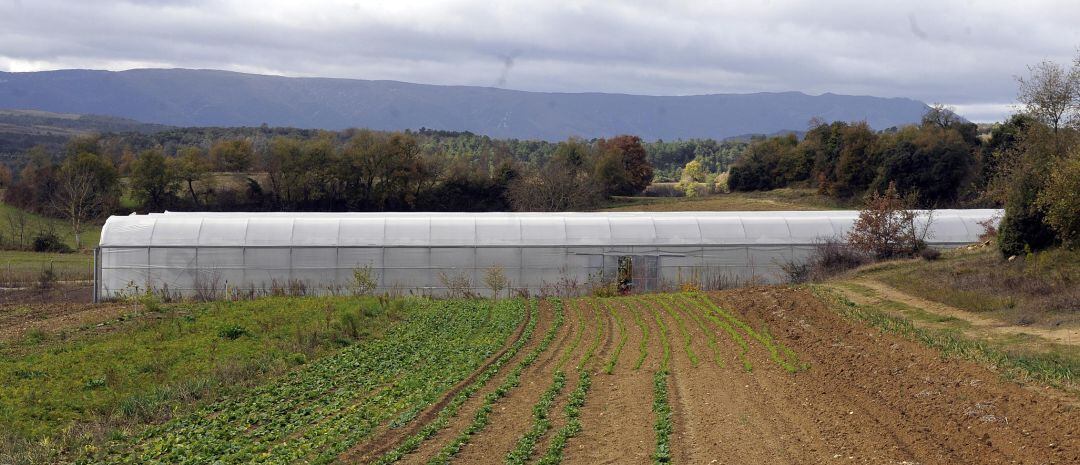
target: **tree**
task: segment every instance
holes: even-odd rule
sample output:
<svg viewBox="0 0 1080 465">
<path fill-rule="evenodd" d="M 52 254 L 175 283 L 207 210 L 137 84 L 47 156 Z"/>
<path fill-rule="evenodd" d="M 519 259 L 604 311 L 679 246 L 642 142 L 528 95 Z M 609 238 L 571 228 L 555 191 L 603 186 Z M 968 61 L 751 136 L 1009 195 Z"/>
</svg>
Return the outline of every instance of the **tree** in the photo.
<svg viewBox="0 0 1080 465">
<path fill-rule="evenodd" d="M 194 185 L 197 183 L 204 183 L 208 178 L 211 168 L 210 160 L 206 158 L 203 152 L 197 147 L 189 146 L 180 149 L 176 157 L 169 160 L 173 171 L 177 179 L 186 184 L 187 189 L 192 201 L 197 208 L 201 208 L 202 204 L 196 191 Z"/>
<path fill-rule="evenodd" d="M 7 188 L 11 186 L 13 179 L 12 173 L 10 169 L 7 165 L 0 164 L 0 188 Z"/>
<path fill-rule="evenodd" d="M 1044 61 L 1029 68 L 1030 77 L 1016 77 L 1019 84 L 1018 101 L 1024 106 L 1026 113 L 1050 127 L 1055 134 L 1063 127 L 1076 123 L 1080 117 L 1080 54 L 1070 69 L 1052 61 Z"/>
<path fill-rule="evenodd" d="M 956 125 L 963 123 L 963 119 L 959 117 L 951 107 L 938 103 L 934 103 L 924 114 L 921 121 L 921 126 L 935 126 L 943 129 L 947 129 Z"/>
<path fill-rule="evenodd" d="M 605 160 L 602 171 L 598 172 L 598 178 L 608 195 L 634 195 L 643 191 L 651 182 L 654 174 L 652 165 L 648 162 L 648 155 L 639 136 L 621 135 L 610 139 L 602 139 L 597 143 L 601 160 Z"/>
<path fill-rule="evenodd" d="M 1037 202 L 1045 216 L 1045 221 L 1055 232 L 1059 241 L 1070 247 L 1080 246 L 1080 146 L 1074 146 L 1066 156 L 1057 160 L 1050 172 L 1044 188 L 1038 195 Z"/>
<path fill-rule="evenodd" d="M 690 161 L 683 167 L 682 178 L 695 182 L 704 182 L 707 174 L 701 162 L 695 159 Z"/>
<path fill-rule="evenodd" d="M 516 211 L 560 211 L 592 209 L 602 200 L 603 192 L 583 166 L 577 166 L 570 160 L 563 158 L 553 158 L 541 168 L 512 180 L 506 194 Z"/>
<path fill-rule="evenodd" d="M 92 172 L 76 170 L 71 163 L 61 168 L 58 173 L 56 187 L 51 204 L 54 211 L 71 223 L 76 249 L 81 249 L 81 236 L 85 223 L 101 215 L 105 205 L 105 193 L 97 189 L 98 181 Z"/>
<path fill-rule="evenodd" d="M 223 171 L 232 172 L 243 172 L 250 168 L 254 156 L 252 144 L 248 139 L 234 139 L 232 140 L 224 140 L 216 142 L 211 146 L 210 153 L 210 157 L 218 168 Z"/>
<path fill-rule="evenodd" d="M 871 192 L 867 198 L 865 204 L 847 237 L 848 244 L 855 249 L 873 256 L 878 259 L 887 259 L 899 257 L 911 257 L 926 247 L 925 243 L 932 218 L 932 212 L 927 218 L 924 225 L 918 226 L 918 212 L 909 208 L 913 201 L 901 197 L 894 184 L 891 183 L 883 193 Z"/>
<path fill-rule="evenodd" d="M 170 165 L 160 150 L 153 149 L 140 152 L 132 166 L 132 172 L 130 181 L 132 194 L 142 205 L 145 210 L 154 211 L 161 211 L 167 206 L 180 182 Z"/>
</svg>

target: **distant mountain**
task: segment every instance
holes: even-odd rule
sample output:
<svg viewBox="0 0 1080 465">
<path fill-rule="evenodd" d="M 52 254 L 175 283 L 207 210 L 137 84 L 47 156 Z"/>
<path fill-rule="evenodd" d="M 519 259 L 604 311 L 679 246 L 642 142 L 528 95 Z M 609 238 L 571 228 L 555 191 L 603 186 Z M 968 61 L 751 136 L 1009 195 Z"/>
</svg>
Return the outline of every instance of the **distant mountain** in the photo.
<svg viewBox="0 0 1080 465">
<path fill-rule="evenodd" d="M 650 96 L 596 93 L 557 93 L 529 92 L 481 87 L 428 85 L 389 81 L 269 76 L 210 70 L 166 69 L 140 69 L 125 71 L 66 70 L 22 73 L 0 72 L 0 108 L 22 108 L 64 113 L 103 114 L 174 126 L 289 126 L 303 128 L 341 129 L 354 127 L 389 130 L 429 128 L 472 132 L 502 138 L 561 140 L 570 136 L 603 137 L 629 132 L 647 139 L 727 138 L 748 134 L 764 134 L 805 129 L 811 117 L 849 121 L 864 120 L 877 130 L 918 121 L 928 106 L 913 99 L 825 94 L 813 97 L 799 92 L 678 96 Z"/>
</svg>

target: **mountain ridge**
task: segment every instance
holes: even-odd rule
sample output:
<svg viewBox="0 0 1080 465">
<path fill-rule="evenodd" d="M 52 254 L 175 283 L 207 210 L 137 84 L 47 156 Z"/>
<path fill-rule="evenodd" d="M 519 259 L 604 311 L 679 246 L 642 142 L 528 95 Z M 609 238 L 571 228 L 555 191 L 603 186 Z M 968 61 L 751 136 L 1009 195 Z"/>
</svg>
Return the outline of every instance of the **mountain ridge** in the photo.
<svg viewBox="0 0 1080 465">
<path fill-rule="evenodd" d="M 325 77 L 291 77 L 216 70 L 173 68 L 148 68 L 122 71 L 84 70 L 61 70 L 20 73 L 0 72 L 0 108 L 25 108 L 61 113 L 110 115 L 150 123 L 177 126 L 285 126 L 336 130 L 352 127 L 391 130 L 427 128 L 470 132 L 501 138 L 561 140 L 571 136 L 591 138 L 627 133 L 650 139 L 726 138 L 746 134 L 764 134 L 805 128 L 811 117 L 848 121 L 864 120 L 877 129 L 917 122 L 928 106 L 914 99 L 842 95 L 828 92 L 815 96 L 796 91 L 737 94 L 720 93 L 672 96 L 593 92 L 536 92 L 477 86 L 421 84 L 389 80 L 367 80 Z"/>
</svg>

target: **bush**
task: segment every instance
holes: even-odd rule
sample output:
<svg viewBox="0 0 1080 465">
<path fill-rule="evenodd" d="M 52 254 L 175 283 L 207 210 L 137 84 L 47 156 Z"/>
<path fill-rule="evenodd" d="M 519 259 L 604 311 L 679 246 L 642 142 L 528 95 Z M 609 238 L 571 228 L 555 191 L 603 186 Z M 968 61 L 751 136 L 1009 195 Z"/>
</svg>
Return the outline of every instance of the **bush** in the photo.
<svg viewBox="0 0 1080 465">
<path fill-rule="evenodd" d="M 353 270 L 355 291 L 357 295 L 370 295 L 377 288 L 379 278 L 373 267 L 370 265 L 366 265 L 363 267 L 357 268 Z"/>
<path fill-rule="evenodd" d="M 927 247 L 919 251 L 919 256 L 923 259 L 927 261 L 934 261 L 940 258 L 942 252 L 938 249 Z"/>
<path fill-rule="evenodd" d="M 237 339 L 242 336 L 249 334 L 248 330 L 242 326 L 236 325 L 230 325 L 221 328 L 218 333 L 219 337 L 226 339 L 233 340 Z"/>
<path fill-rule="evenodd" d="M 820 281 L 871 262 L 869 257 L 839 240 L 832 238 L 818 243 L 805 262 L 788 261 L 779 265 L 790 283 L 797 284 L 812 281 Z"/>
<path fill-rule="evenodd" d="M 32 244 L 33 251 L 38 252 L 63 253 L 71 253 L 72 249 L 66 244 L 62 240 L 58 235 L 51 231 L 43 231 L 38 233 L 33 237 Z"/>
<path fill-rule="evenodd" d="M 1076 147 L 1064 157 L 1058 160 L 1049 174 L 1045 187 L 1038 195 L 1037 201 L 1041 209 L 1045 214 L 1045 223 L 1053 229 L 1059 241 L 1067 246 L 1073 247 L 1080 246 L 1080 147 Z"/>
<path fill-rule="evenodd" d="M 1007 198 L 1004 215 L 998 233 L 998 244 L 1003 256 L 1022 255 L 1026 253 L 1041 250 L 1054 245 L 1056 241 L 1054 231 L 1047 225 L 1044 212 L 1037 205 L 1041 182 L 1036 175 L 1025 172 L 1016 175 Z"/>
<path fill-rule="evenodd" d="M 50 262 L 48 266 L 43 268 L 38 278 L 38 287 L 42 289 L 50 289 L 54 285 L 57 280 L 57 276 L 52 263 Z"/>
<path fill-rule="evenodd" d="M 914 196 L 905 199 L 900 196 L 894 183 L 890 183 L 884 193 L 873 192 L 868 196 L 866 203 L 848 236 L 848 243 L 857 250 L 871 255 L 877 259 L 885 259 L 914 256 L 925 247 L 925 240 L 930 220 L 921 229 L 917 224 L 917 212 L 908 208 L 914 204 Z"/>
</svg>

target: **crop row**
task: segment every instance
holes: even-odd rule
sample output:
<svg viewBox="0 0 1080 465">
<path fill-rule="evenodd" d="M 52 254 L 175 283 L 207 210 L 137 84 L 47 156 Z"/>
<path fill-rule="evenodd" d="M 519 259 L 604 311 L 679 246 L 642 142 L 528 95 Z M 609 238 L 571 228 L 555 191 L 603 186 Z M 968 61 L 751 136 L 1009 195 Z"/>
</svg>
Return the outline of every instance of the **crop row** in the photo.
<svg viewBox="0 0 1080 465">
<path fill-rule="evenodd" d="M 795 372 L 806 367 L 798 359 L 797 355 L 791 350 L 782 344 L 774 340 L 765 328 L 760 331 L 755 330 L 747 323 L 737 318 L 729 312 L 718 305 L 705 295 L 691 293 L 689 297 L 680 297 L 689 301 L 703 311 L 718 314 L 728 322 L 738 327 L 751 337 L 759 342 L 768 352 L 771 359 L 787 371 Z"/>
<path fill-rule="evenodd" d="M 284 377 L 209 406 L 193 414 L 147 430 L 136 441 L 113 450 L 105 462 L 150 463 L 204 463 L 212 459 L 224 462 L 290 462 L 300 460 L 318 463 L 330 462 L 353 444 L 373 433 L 380 424 L 391 421 L 396 425 L 404 425 L 442 393 L 461 380 L 501 346 L 525 314 L 522 301 L 505 301 L 497 304 L 475 301 L 417 301 L 407 320 L 387 331 L 383 338 L 354 345 Z"/>
<path fill-rule="evenodd" d="M 419 431 L 405 440 L 397 447 L 379 458 L 374 464 L 385 465 L 394 463 L 418 448 L 423 441 L 433 436 L 448 425 L 449 421 L 456 416 L 462 405 L 479 390 L 505 366 L 521 349 L 532 337 L 538 322 L 539 316 L 536 301 L 532 300 L 530 304 L 530 314 L 528 322 L 520 338 L 498 359 L 483 372 L 466 388 L 461 391 L 440 411 L 436 417 Z"/>
<path fill-rule="evenodd" d="M 552 299 L 556 312 L 552 326 L 538 346 L 523 359 L 495 390 L 487 395 L 483 404 L 476 412 L 473 422 L 463 431 L 442 448 L 433 459 L 429 461 L 429 465 L 446 465 L 474 435 L 482 431 L 490 423 L 490 416 L 495 402 L 509 394 L 511 390 L 519 385 L 522 372 L 539 358 L 542 353 L 550 346 L 564 322 L 565 314 L 563 305 L 560 300 Z M 401 455 L 399 456 L 386 464 L 400 459 Z"/>
<path fill-rule="evenodd" d="M 628 339 L 627 329 L 620 312 L 619 313 L 608 298 L 601 301 L 609 312 L 612 318 L 614 319 L 619 330 L 619 339 L 612 354 L 607 363 L 604 370 L 606 374 L 612 374 L 620 356 L 622 350 Z"/>
</svg>

